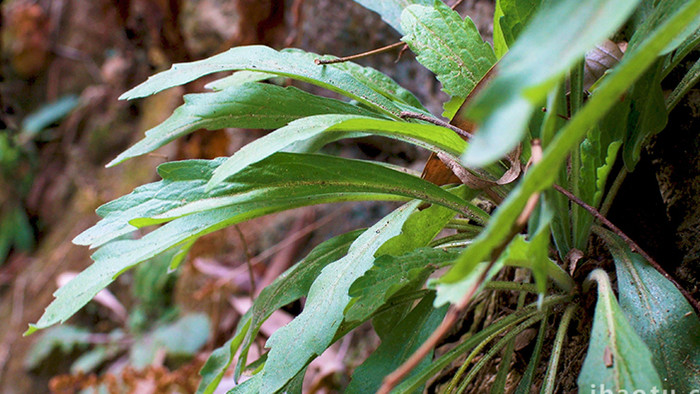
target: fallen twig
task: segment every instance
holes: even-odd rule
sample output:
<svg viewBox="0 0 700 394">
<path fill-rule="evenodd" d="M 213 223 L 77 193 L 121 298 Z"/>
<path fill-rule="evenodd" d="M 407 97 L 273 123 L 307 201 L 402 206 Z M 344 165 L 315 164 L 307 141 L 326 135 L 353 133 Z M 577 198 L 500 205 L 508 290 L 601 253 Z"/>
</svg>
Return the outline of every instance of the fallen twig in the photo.
<svg viewBox="0 0 700 394">
<path fill-rule="evenodd" d="M 368 51 L 353 55 L 331 59 L 314 59 L 315 64 L 320 65 L 324 65 L 331 64 L 340 63 L 357 59 L 385 52 L 402 46 L 407 45 L 403 42 L 399 42 L 383 47 Z"/>
</svg>

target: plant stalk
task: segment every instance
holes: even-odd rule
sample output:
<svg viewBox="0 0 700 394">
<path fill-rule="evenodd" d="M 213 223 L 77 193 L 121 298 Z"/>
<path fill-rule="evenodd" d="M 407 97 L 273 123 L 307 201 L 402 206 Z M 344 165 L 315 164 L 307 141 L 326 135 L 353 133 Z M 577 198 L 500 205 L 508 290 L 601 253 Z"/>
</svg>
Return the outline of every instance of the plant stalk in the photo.
<svg viewBox="0 0 700 394">
<path fill-rule="evenodd" d="M 552 354 L 550 358 L 542 389 L 541 392 L 545 394 L 550 394 L 554 392 L 556 374 L 563 346 L 567 331 L 573 316 L 577 308 L 577 304 L 570 304 L 565 311 L 559 326 L 557 332 L 553 346 Z"/>
<path fill-rule="evenodd" d="M 605 198 L 601 206 L 600 213 L 603 216 L 607 216 L 615 197 L 628 173 L 628 172 L 624 166 L 618 173 Z"/>
</svg>

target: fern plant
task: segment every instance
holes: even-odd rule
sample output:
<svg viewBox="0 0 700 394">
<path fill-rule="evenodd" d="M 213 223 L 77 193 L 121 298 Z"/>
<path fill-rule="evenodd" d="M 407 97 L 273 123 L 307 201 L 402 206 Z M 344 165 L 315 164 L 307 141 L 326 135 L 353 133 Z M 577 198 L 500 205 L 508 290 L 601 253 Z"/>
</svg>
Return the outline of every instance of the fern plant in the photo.
<svg viewBox="0 0 700 394">
<path fill-rule="evenodd" d="M 242 381 L 231 392 L 299 392 L 307 365 L 330 345 L 369 320 L 383 343 L 354 373 L 347 392 L 414 392 L 460 357 L 467 357 L 446 387 L 447 391 L 467 392 L 476 375 L 505 348 L 491 392 L 504 391 L 515 337 L 529 327 L 539 327 L 535 348 L 516 391 L 529 393 L 540 363 L 547 363 L 541 391 L 553 393 L 570 322 L 581 318 L 581 296 L 597 283 L 597 299 L 588 349 L 578 381 L 580 391 L 670 388 L 682 391 L 700 387 L 700 323 L 691 302 L 630 239 L 622 238 L 597 210 L 616 195 L 606 182 L 615 160 L 623 160 L 625 170 L 633 170 L 645 141 L 663 128 L 669 111 L 698 78 L 697 63 L 666 101 L 659 83 L 700 41 L 700 0 L 654 2 L 650 0 L 539 1 L 499 0 L 496 4 L 493 48 L 482 40 L 474 24 L 440 1 L 360 1 L 399 31 L 419 62 L 435 73 L 450 98 L 443 107 L 449 125 L 428 112 L 414 96 L 379 71 L 349 62 L 327 63 L 331 58 L 293 49 L 276 50 L 262 46 L 238 47 L 204 60 L 175 65 L 124 94 L 121 99 L 138 99 L 216 72 L 236 72 L 209 85 L 213 92 L 189 95 L 172 116 L 111 162 L 110 166 L 149 152 L 195 130 L 231 127 L 275 130 L 226 158 L 170 162 L 158 166 L 161 181 L 145 185 L 97 210 L 102 220 L 73 241 L 96 249 L 93 265 L 55 293 L 56 298 L 27 333 L 65 321 L 123 272 L 163 252 L 175 250 L 169 268 L 176 269 L 200 236 L 263 215 L 313 204 L 367 200 L 402 201 L 403 205 L 369 228 L 340 235 L 321 244 L 261 292 L 229 341 L 213 353 L 201 372 L 200 392 L 212 393 L 236 356 L 235 377 Z M 380 163 L 334 157 L 317 153 L 329 141 L 374 134 L 416 145 L 435 153 L 425 177 L 449 170 L 463 183 L 439 186 L 406 169 Z M 517 309 L 468 337 L 447 353 L 433 359 L 432 349 L 465 309 L 478 309 L 479 294 L 489 291 L 513 291 L 520 294 Z M 586 252 L 592 233 L 606 244 L 615 262 L 618 297 L 607 272 L 597 268 L 588 275 L 561 267 Z M 270 313 L 305 296 L 304 311 L 268 339 L 264 357 L 248 361 L 247 352 Z M 627 24 L 629 41 L 625 54 L 610 70 L 596 74 L 584 65 L 584 56 Z M 309 83 L 343 95 L 345 101 L 315 96 L 290 86 L 285 88 L 264 82 L 275 75 Z M 507 266 L 526 268 L 534 283 L 493 279 Z M 549 360 L 540 360 L 548 329 L 556 331 Z M 146 226 L 154 229 L 136 240 L 122 237 Z M 491 214 L 478 207 L 477 199 L 492 201 L 497 207 Z M 458 229 L 455 235 L 435 239 L 445 229 Z"/>
</svg>

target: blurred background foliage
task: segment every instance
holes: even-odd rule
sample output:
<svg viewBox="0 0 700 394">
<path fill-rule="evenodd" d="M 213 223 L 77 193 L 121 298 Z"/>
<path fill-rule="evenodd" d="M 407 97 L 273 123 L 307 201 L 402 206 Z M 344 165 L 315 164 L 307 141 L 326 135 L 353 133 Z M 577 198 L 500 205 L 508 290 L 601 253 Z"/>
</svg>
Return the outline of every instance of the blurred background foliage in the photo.
<svg viewBox="0 0 700 394">
<path fill-rule="evenodd" d="M 28 322 L 36 320 L 58 286 L 90 264 L 90 250 L 70 244 L 71 238 L 97 221 L 96 207 L 156 178 L 155 166 L 166 159 L 211 158 L 228 154 L 263 134 L 257 130 L 228 130 L 196 133 L 155 153 L 109 170 L 103 166 L 181 104 L 183 93 L 202 91 L 205 83 L 221 75 L 133 103 L 116 100 L 120 94 L 173 63 L 200 59 L 237 45 L 264 44 L 277 48 L 295 46 L 319 53 L 346 55 L 393 43 L 401 38 L 378 17 L 351 1 L 301 0 L 9 0 L 2 2 L 2 37 L 0 144 L 0 314 L 6 323 L 0 327 L 0 392 L 15 393 L 68 390 L 100 386 L 125 392 L 138 388 L 140 392 L 191 391 L 198 381 L 197 371 L 212 349 L 221 345 L 249 303 L 249 297 L 315 245 L 333 235 L 363 226 L 388 213 L 389 206 L 369 203 L 301 209 L 252 221 L 199 241 L 181 267 L 169 275 L 162 275 L 168 264 L 160 257 L 124 276 L 74 318 L 61 327 L 27 338 L 20 337 Z M 406 56 L 397 67 L 395 52 L 367 59 L 365 64 L 386 70 L 437 112 L 444 98 L 433 76 Z M 342 143 L 330 147 L 350 157 L 375 158 L 420 166 L 425 153 L 374 138 Z M 485 35 L 490 35 L 491 1 L 476 1 L 463 4 L 462 13 L 481 14 Z M 319 382 L 343 369 L 343 362 L 317 376 Z M 251 263 L 256 286 L 251 286 L 247 263 Z M 287 312 L 296 313 L 301 305 L 290 305 Z M 341 215 L 343 225 L 330 225 Z"/>
<path fill-rule="evenodd" d="M 258 130 L 230 130 L 197 132 L 148 156 L 136 158 L 109 170 L 103 166 L 180 106 L 183 94 L 197 91 L 220 74 L 135 102 L 117 101 L 120 94 L 173 63 L 201 59 L 237 45 L 264 44 L 277 48 L 291 46 L 322 54 L 349 55 L 391 44 L 401 38 L 376 15 L 348 0 L 4 0 L 1 19 L 0 111 L 0 319 L 0 393 L 21 393 L 53 391 L 76 392 L 85 387 L 101 387 L 117 392 L 192 392 L 199 380 L 197 372 L 212 350 L 222 344 L 250 304 L 250 298 L 316 244 L 332 236 L 367 225 L 388 213 L 392 206 L 374 202 L 305 208 L 261 218 L 209 235 L 197 243 L 178 270 L 164 277 L 168 259 L 162 256 L 123 276 L 66 324 L 28 338 L 20 337 L 28 322 L 37 320 L 58 286 L 91 263 L 89 249 L 72 245 L 70 239 L 96 222 L 95 208 L 157 178 L 155 166 L 167 160 L 225 156 L 263 134 Z M 611 218 L 645 248 L 680 256 L 679 278 L 698 278 L 700 215 L 700 139 L 697 135 L 700 93 L 694 88 L 670 118 L 674 133 L 661 133 L 623 189 L 619 198 L 635 202 L 612 207 Z M 332 389 L 347 382 L 347 371 L 360 363 L 379 342 L 370 329 L 362 331 L 336 346 L 311 369 L 307 387 Z M 397 64 L 397 52 L 385 53 L 358 61 L 384 71 L 417 95 L 431 112 L 439 115 L 445 97 L 433 75 L 413 61 L 409 50 Z M 414 148 L 375 137 L 337 143 L 329 148 L 347 157 L 370 158 L 421 168 L 427 155 Z M 494 3 L 489 0 L 466 0 L 457 11 L 472 18 L 486 40 L 491 40 Z M 261 331 L 264 337 L 288 321 L 302 306 L 297 303 L 287 307 Z M 644 225 L 665 226 L 668 239 L 644 239 Z M 302 86 L 315 94 L 333 95 L 313 87 Z"/>
</svg>

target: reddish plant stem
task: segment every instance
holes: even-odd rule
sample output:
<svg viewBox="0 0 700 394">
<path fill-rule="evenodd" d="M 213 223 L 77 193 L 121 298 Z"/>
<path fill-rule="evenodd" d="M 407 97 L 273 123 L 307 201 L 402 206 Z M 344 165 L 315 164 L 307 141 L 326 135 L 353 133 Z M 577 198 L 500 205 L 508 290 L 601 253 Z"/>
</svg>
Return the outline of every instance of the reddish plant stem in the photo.
<svg viewBox="0 0 700 394">
<path fill-rule="evenodd" d="M 255 277 L 252 264 L 251 262 L 252 258 L 248 248 L 247 242 L 243 234 L 238 225 L 235 225 L 234 227 L 238 235 L 243 247 L 246 258 L 246 263 L 248 267 L 249 276 L 250 284 L 250 292 L 251 300 L 255 299 L 256 289 Z"/>
<path fill-rule="evenodd" d="M 387 394 L 425 358 L 438 344 L 443 337 L 456 322 L 461 312 L 467 308 L 478 290 L 484 283 L 489 273 L 500 256 L 510 242 L 524 227 L 535 208 L 540 193 L 534 193 L 529 199 L 526 205 L 514 224 L 509 236 L 493 251 L 489 264 L 481 274 L 476 282 L 472 285 L 459 302 L 450 308 L 442 322 L 426 341 L 398 368 L 393 372 L 385 377 L 377 394 Z M 540 161 L 542 154 L 540 140 L 532 140 L 532 149 L 531 163 L 535 164 Z"/>
<path fill-rule="evenodd" d="M 465 0 L 458 0 L 449 7 L 453 10 L 454 10 Z"/>
<path fill-rule="evenodd" d="M 589 205 L 569 191 L 558 185 L 554 184 L 554 189 L 567 197 L 567 198 L 587 211 L 599 221 L 622 239 L 629 247 L 631 251 L 639 254 L 653 267 L 674 285 L 683 295 L 698 313 L 700 313 L 700 303 L 692 297 L 692 295 L 671 277 L 661 266 L 658 262 L 657 262 L 636 243 L 620 229 L 609 220 L 602 215 L 597 209 Z"/>
<path fill-rule="evenodd" d="M 385 377 L 381 386 L 376 394 L 387 394 L 426 357 L 448 331 L 456 322 L 460 314 L 469 304 L 477 290 L 483 283 L 497 259 L 492 259 L 487 267 L 482 273 L 477 281 L 462 298 L 459 303 L 449 309 L 445 317 L 439 326 L 423 344 L 398 368 L 393 372 Z"/>
</svg>

